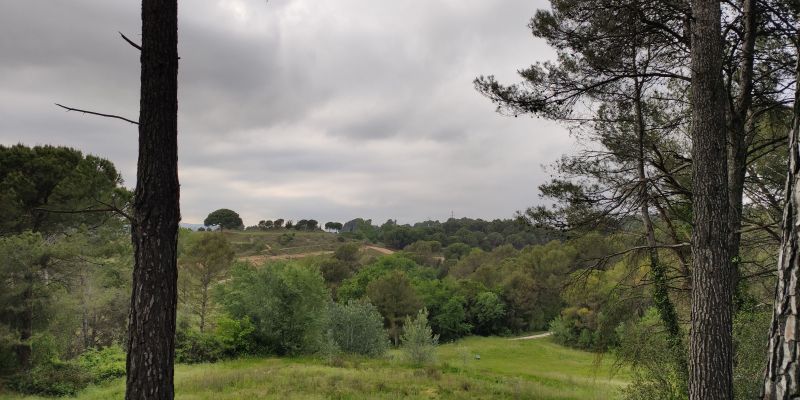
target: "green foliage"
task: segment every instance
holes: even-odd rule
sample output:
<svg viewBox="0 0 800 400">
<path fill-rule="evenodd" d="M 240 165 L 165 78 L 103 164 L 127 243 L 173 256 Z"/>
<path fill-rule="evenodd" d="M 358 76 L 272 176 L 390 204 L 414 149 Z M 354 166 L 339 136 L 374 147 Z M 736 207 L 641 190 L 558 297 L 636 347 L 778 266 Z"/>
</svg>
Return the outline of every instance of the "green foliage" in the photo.
<svg viewBox="0 0 800 400">
<path fill-rule="evenodd" d="M 464 321 L 466 318 L 465 305 L 466 301 L 463 296 L 454 296 L 447 300 L 441 308 L 440 312 L 432 318 L 432 325 L 437 325 L 437 331 L 443 341 L 451 341 L 467 335 L 472 329 L 472 325 Z"/>
<path fill-rule="evenodd" d="M 223 359 L 252 353 L 256 347 L 254 335 L 255 328 L 248 318 L 235 319 L 223 314 L 218 318 L 212 331 L 199 332 L 186 326 L 179 326 L 176 337 L 176 361 L 184 363 L 214 362 Z"/>
<path fill-rule="evenodd" d="M 458 260 L 467 255 L 471 251 L 471 247 L 469 245 L 462 243 L 453 243 L 444 248 L 444 257 L 447 259 L 454 259 Z"/>
<path fill-rule="evenodd" d="M 500 333 L 502 324 L 505 317 L 505 305 L 497 294 L 485 290 L 477 295 L 468 311 L 469 315 L 468 319 L 474 327 L 476 333 L 480 335 L 488 335 Z"/>
<path fill-rule="evenodd" d="M 674 353 L 674 348 L 670 345 L 658 312 L 655 308 L 650 308 L 640 320 L 627 323 L 618 327 L 618 332 L 621 342 L 616 352 L 621 361 L 630 365 L 633 372 L 633 383 L 624 389 L 623 393 L 625 400 L 644 400 L 655 399 L 682 400 L 688 398 L 688 393 L 683 371 L 676 361 L 678 359 Z"/>
<path fill-rule="evenodd" d="M 115 344 L 101 349 L 92 348 L 83 353 L 77 358 L 76 363 L 87 371 L 92 374 L 94 382 L 102 382 L 125 376 L 126 370 L 126 354 L 121 346 Z"/>
<path fill-rule="evenodd" d="M 243 222 L 239 215 L 235 211 L 228 209 L 219 209 L 210 213 L 204 221 L 203 224 L 206 226 L 218 226 L 222 229 L 233 229 L 237 230 L 245 228 Z"/>
<path fill-rule="evenodd" d="M 431 328 L 428 323 L 428 313 L 426 309 L 418 310 L 416 317 L 412 319 L 410 316 L 407 316 L 403 325 L 403 333 L 401 337 L 402 349 L 409 362 L 418 366 L 433 363 L 436 358 L 436 348 L 438 344 L 439 335 L 434 335 Z"/>
<path fill-rule="evenodd" d="M 280 235 L 278 239 L 278 243 L 282 245 L 286 245 L 292 242 L 295 238 L 295 234 L 293 233 L 284 233 Z"/>
<path fill-rule="evenodd" d="M 82 389 L 89 385 L 93 380 L 92 374 L 79 364 L 70 362 L 64 362 L 55 360 L 38 365 L 26 372 L 18 374 L 11 378 L 9 382 L 9 387 L 16 391 L 23 393 L 44 395 L 49 396 L 72 396 Z"/>
<path fill-rule="evenodd" d="M 770 310 L 760 310 L 753 307 L 748 307 L 739 311 L 735 316 L 733 328 L 734 350 L 734 393 L 736 399 L 753 399 L 759 396 L 763 383 L 763 375 L 768 345 L 768 333 L 770 326 L 772 314 Z"/>
<path fill-rule="evenodd" d="M 323 340 L 326 306 L 330 297 L 321 275 L 317 269 L 297 263 L 277 263 L 264 266 L 258 269 L 245 265 L 237 265 L 232 272 L 232 278 L 223 285 L 218 286 L 220 290 L 219 300 L 231 317 L 238 319 L 249 318 L 255 328 L 253 334 L 257 346 L 261 349 L 278 355 L 309 353 L 314 352 Z"/>
<path fill-rule="evenodd" d="M 383 327 L 383 318 L 376 308 L 366 300 L 351 300 L 345 304 L 331 303 L 329 311 L 328 338 L 341 352 L 364 355 L 374 357 L 382 355 L 388 347 L 388 339 L 387 334 Z"/>
<path fill-rule="evenodd" d="M 99 201 L 108 204 L 117 204 L 121 208 L 125 208 L 131 196 L 130 192 L 121 187 L 122 179 L 113 164 L 107 160 L 89 155 L 85 156 L 78 150 L 66 147 L 44 146 L 29 147 L 19 144 L 9 147 L 0 145 L 0 214 L 4 216 L 0 221 L 0 235 L 19 234 L 26 230 L 37 232 L 56 233 L 81 224 L 99 224 L 108 216 L 103 213 L 62 214 L 43 212 L 42 208 L 61 210 L 95 209 L 104 208 Z"/>
<path fill-rule="evenodd" d="M 179 271 L 179 299 L 182 305 L 190 312 L 199 318 L 199 328 L 202 333 L 205 329 L 206 320 L 214 308 L 210 290 L 212 286 L 227 275 L 235 256 L 234 252 L 225 236 L 220 233 L 198 233 L 189 237 L 185 253 L 178 259 Z"/>
<path fill-rule="evenodd" d="M 394 340 L 397 345 L 399 338 L 401 325 L 404 319 L 418 310 L 422 307 L 422 303 L 418 295 L 403 271 L 394 271 L 373 281 L 367 286 L 366 291 L 367 296 L 380 312 L 384 318 L 390 334 Z"/>
<path fill-rule="evenodd" d="M 381 277 L 394 271 L 401 271 L 411 280 L 418 281 L 436 279 L 437 271 L 431 268 L 421 267 L 412 260 L 399 254 L 392 254 L 394 255 L 383 256 L 379 258 L 372 263 L 362 268 L 353 276 L 342 283 L 338 290 L 338 298 L 343 301 L 362 298 L 366 296 L 367 286 L 373 281 Z"/>
</svg>

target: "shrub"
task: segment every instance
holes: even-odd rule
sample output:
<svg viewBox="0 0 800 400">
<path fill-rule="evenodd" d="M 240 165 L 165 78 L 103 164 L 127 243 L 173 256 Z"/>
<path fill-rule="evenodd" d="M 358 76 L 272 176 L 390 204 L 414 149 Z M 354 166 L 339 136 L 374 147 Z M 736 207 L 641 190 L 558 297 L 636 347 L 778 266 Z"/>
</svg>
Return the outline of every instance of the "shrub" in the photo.
<svg viewBox="0 0 800 400">
<path fill-rule="evenodd" d="M 184 331 L 179 331 L 176 336 L 175 360 L 180 363 L 190 363 L 215 362 L 225 357 L 225 346 L 217 337 L 210 333 L 203 333 L 193 330 L 186 330 Z"/>
<path fill-rule="evenodd" d="M 124 376 L 126 372 L 126 354 L 122 348 L 118 345 L 112 345 L 99 350 L 97 349 L 89 349 L 78 357 L 76 363 L 92 374 L 93 381 L 97 382 L 101 382 Z"/>
<path fill-rule="evenodd" d="M 54 360 L 39 365 L 24 373 L 21 373 L 11 378 L 8 385 L 12 389 L 22 393 L 52 396 L 72 396 L 82 389 L 89 385 L 93 379 L 92 374 L 77 363 L 65 362 Z"/>
<path fill-rule="evenodd" d="M 278 238 L 278 243 L 282 245 L 286 245 L 293 241 L 295 237 L 295 233 L 282 233 Z"/>
<path fill-rule="evenodd" d="M 341 352 L 371 356 L 373 357 L 382 355 L 388 347 L 388 337 L 383 325 L 383 319 L 377 308 L 366 300 L 351 300 L 345 304 L 331 303 L 329 310 L 328 338 Z"/>
<path fill-rule="evenodd" d="M 295 262 L 271 264 L 267 267 L 258 269 L 246 266 L 236 266 L 232 274 L 233 278 L 225 284 L 220 286 L 220 301 L 230 316 L 237 319 L 249 318 L 253 326 L 252 337 L 255 345 L 267 351 L 281 355 L 316 352 L 324 340 L 326 310 L 330 297 L 320 272 L 315 267 L 308 267 Z"/>
<path fill-rule="evenodd" d="M 434 335 L 431 328 L 428 323 L 428 311 L 425 309 L 421 309 L 413 320 L 407 316 L 403 329 L 403 333 L 401 337 L 402 349 L 409 361 L 416 366 L 432 363 L 435 359 L 435 350 L 438 343 L 439 335 Z"/>
</svg>

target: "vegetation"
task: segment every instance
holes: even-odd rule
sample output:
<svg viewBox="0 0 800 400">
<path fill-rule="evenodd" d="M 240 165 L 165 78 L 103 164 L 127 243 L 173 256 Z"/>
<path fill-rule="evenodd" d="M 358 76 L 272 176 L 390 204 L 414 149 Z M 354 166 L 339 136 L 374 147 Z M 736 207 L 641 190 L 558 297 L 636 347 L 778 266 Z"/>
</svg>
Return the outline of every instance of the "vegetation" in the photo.
<svg viewBox="0 0 800 400">
<path fill-rule="evenodd" d="M 206 218 L 203 223 L 206 226 L 217 226 L 223 229 L 243 229 L 244 225 L 242 219 L 235 211 L 228 209 L 219 209 L 210 213 Z"/>
<path fill-rule="evenodd" d="M 501 338 L 469 338 L 458 342 L 439 346 L 437 364 L 424 368 L 414 367 L 406 363 L 400 353 L 393 351 L 381 358 L 344 357 L 338 366 L 329 365 L 323 360 L 312 358 L 246 358 L 210 364 L 180 365 L 176 367 L 176 397 L 181 398 L 220 399 L 237 399 L 261 396 L 271 396 L 301 399 L 322 398 L 386 399 L 397 398 L 425 399 L 434 396 L 447 399 L 475 398 L 480 399 L 613 399 L 627 381 L 627 372 L 623 370 L 614 371 L 612 359 L 598 358 L 593 354 L 564 348 L 545 339 L 522 341 L 511 341 Z M 119 398 L 124 392 L 124 381 L 118 380 L 108 384 L 101 384 L 80 392 L 77 398 L 81 400 Z M 0 395 L 4 400 L 39 399 L 14 395 Z"/>
</svg>

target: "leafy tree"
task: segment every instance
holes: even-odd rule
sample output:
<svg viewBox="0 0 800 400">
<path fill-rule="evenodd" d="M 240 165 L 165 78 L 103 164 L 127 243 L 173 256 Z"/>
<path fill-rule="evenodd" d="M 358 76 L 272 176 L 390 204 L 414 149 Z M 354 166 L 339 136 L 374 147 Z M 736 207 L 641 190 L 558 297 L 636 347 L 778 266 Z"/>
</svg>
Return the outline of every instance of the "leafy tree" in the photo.
<svg viewBox="0 0 800 400">
<path fill-rule="evenodd" d="M 475 298 L 470 308 L 469 306 L 467 319 L 474 327 L 475 333 L 482 335 L 489 335 L 499 333 L 502 322 L 505 317 L 505 305 L 498 295 L 493 292 L 485 291 L 478 294 Z"/>
<path fill-rule="evenodd" d="M 338 349 L 346 353 L 359 354 L 375 357 L 383 354 L 388 346 L 388 340 L 386 332 L 383 326 L 383 318 L 376 308 L 366 300 L 350 300 L 345 304 L 331 303 L 329 314 L 330 321 L 328 327 L 329 335 L 333 340 Z"/>
<path fill-rule="evenodd" d="M 339 232 L 340 231 L 341 231 L 343 227 L 342 223 L 336 222 L 326 222 L 324 226 L 326 230 Z"/>
<path fill-rule="evenodd" d="M 283 227 L 284 221 L 284 219 L 278 218 L 280 219 L 276 219 L 273 223 L 273 227 L 276 229 L 279 229 Z"/>
<path fill-rule="evenodd" d="M 371 282 L 367 287 L 366 292 L 367 296 L 382 314 L 395 345 L 399 343 L 400 330 L 404 319 L 418 310 L 422 307 L 422 303 L 411 283 L 403 272 L 396 271 Z"/>
<path fill-rule="evenodd" d="M 466 313 L 465 309 L 466 299 L 462 296 L 455 296 L 448 299 L 442 306 L 440 311 L 436 316 L 432 317 L 432 325 L 437 325 L 440 338 L 445 341 L 452 341 L 468 334 L 472 329 L 472 325 L 466 322 Z"/>
<path fill-rule="evenodd" d="M 188 306 L 191 311 L 199 317 L 199 328 L 200 334 L 204 332 L 208 315 L 212 308 L 210 288 L 227 274 L 234 259 L 235 254 L 228 241 L 222 234 L 214 233 L 199 234 L 189 245 L 185 253 L 179 260 L 179 265 L 181 272 L 179 276 L 179 292 L 182 302 Z"/>
<path fill-rule="evenodd" d="M 242 229 L 244 225 L 242 220 L 236 212 L 229 209 L 219 209 L 209 214 L 204 221 L 204 225 L 209 226 L 218 226 L 222 229 Z"/>
<path fill-rule="evenodd" d="M 454 243 L 444 248 L 444 257 L 447 259 L 454 259 L 458 260 L 470 252 L 471 248 L 469 245 L 462 243 Z"/>
<path fill-rule="evenodd" d="M 260 220 L 258 224 L 258 228 L 262 230 L 267 230 L 271 229 L 274 225 L 274 222 L 271 220 Z"/>
<path fill-rule="evenodd" d="M 45 247 L 52 247 L 61 235 L 84 224 L 100 227 L 104 222 L 118 219 L 109 216 L 109 212 L 125 209 L 131 194 L 121 186 L 122 179 L 111 162 L 91 155 L 84 157 L 80 151 L 64 147 L 43 146 L 29 147 L 20 144 L 9 147 L 0 145 L 0 210 L 4 214 L 0 224 L 0 235 L 19 235 L 26 232 L 45 235 L 48 239 Z M 0 319 L 5 323 L 14 320 L 13 325 L 18 326 L 17 365 L 28 368 L 31 364 L 30 340 L 32 333 L 33 319 L 38 317 L 32 308 L 38 301 L 31 296 L 37 295 L 37 290 L 23 290 L 13 308 L 18 313 L 5 313 Z M 27 271 L 24 277 L 25 287 L 32 288 L 44 284 L 48 275 L 48 257 L 34 257 L 26 260 L 45 263 L 41 265 L 19 266 L 20 271 Z M 56 249 L 50 249 L 45 253 L 53 253 Z M 74 248 L 76 254 L 81 249 Z"/>
<path fill-rule="evenodd" d="M 439 337 L 438 335 L 434 335 L 431 328 L 428 324 L 428 313 L 426 309 L 420 309 L 413 320 L 410 316 L 405 317 L 405 322 L 403 326 L 402 344 L 402 348 L 408 359 L 415 365 L 422 365 L 430 363 L 434 361 L 436 356 L 435 352 Z"/>
<path fill-rule="evenodd" d="M 257 269 L 246 265 L 238 265 L 233 268 L 231 280 L 220 286 L 220 302 L 231 316 L 236 319 L 249 318 L 255 327 L 254 337 L 257 343 L 262 349 L 278 355 L 310 353 L 318 349 L 322 342 L 325 329 L 326 308 L 330 298 L 319 271 L 294 263 L 275 263 L 266 268 Z"/>
</svg>

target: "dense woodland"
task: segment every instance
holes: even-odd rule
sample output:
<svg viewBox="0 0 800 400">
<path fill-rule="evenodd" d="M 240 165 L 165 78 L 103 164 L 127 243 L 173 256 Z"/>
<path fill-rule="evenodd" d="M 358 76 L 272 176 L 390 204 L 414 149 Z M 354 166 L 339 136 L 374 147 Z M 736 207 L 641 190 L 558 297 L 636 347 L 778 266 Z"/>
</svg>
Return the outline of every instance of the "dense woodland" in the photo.
<svg viewBox="0 0 800 400">
<path fill-rule="evenodd" d="M 521 69 L 519 83 L 504 84 L 491 76 L 479 76 L 473 84 L 505 115 L 542 117 L 563 123 L 585 146 L 552 164 L 553 179 L 540 187 L 542 202 L 511 219 L 487 221 L 466 218 L 401 225 L 392 219 L 378 226 L 361 217 L 344 223 L 273 219 L 248 227 L 231 209 L 213 211 L 204 223 L 222 230 L 198 232 L 178 228 L 175 144 L 157 132 L 173 132 L 173 121 L 154 111 L 173 104 L 143 101 L 140 131 L 143 149 L 136 191 L 126 189 L 112 162 L 66 147 L 0 146 L 0 365 L 7 386 L 19 391 L 57 395 L 74 393 L 87 385 L 127 374 L 129 398 L 172 398 L 172 361 L 195 364 L 248 355 L 319 356 L 333 363 L 346 356 L 377 357 L 399 346 L 415 365 L 430 363 L 436 344 L 471 335 L 512 335 L 549 329 L 558 343 L 612 356 L 634 376 L 621 395 L 627 399 L 669 399 L 794 398 L 800 394 L 797 378 L 797 190 L 800 105 L 797 92 L 800 4 L 783 0 L 695 1 L 559 0 L 532 16 L 530 31 L 555 49 L 558 58 Z M 288 243 L 297 231 L 338 238 L 335 251 L 292 260 L 242 261 L 233 240 L 251 235 L 272 235 Z M 145 80 L 147 60 L 153 61 L 152 77 L 169 79 L 178 62 L 173 49 L 154 46 L 170 70 L 143 55 L 143 95 L 160 82 Z M 168 372 L 156 378 L 140 367 L 148 355 L 160 354 L 155 366 Z M 371 253 L 366 245 L 378 245 L 397 251 L 391 255 Z M 158 340 L 148 341 L 147 323 L 159 326 Z M 169 152 L 160 154 L 158 140 L 167 140 Z"/>
</svg>

